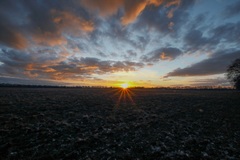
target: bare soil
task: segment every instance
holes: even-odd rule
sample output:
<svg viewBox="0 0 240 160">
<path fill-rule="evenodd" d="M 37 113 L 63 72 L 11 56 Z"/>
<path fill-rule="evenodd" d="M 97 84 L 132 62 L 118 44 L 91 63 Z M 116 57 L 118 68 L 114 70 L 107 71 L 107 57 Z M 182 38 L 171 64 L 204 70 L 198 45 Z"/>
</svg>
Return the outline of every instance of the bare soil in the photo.
<svg viewBox="0 0 240 160">
<path fill-rule="evenodd" d="M 148 89 L 131 89 L 122 92 L 118 89 L 69 88 L 0 88 L 0 159 L 86 159 L 90 160 L 111 159 L 223 159 L 240 159 L 240 93 L 232 90 L 170 90 Z"/>
</svg>

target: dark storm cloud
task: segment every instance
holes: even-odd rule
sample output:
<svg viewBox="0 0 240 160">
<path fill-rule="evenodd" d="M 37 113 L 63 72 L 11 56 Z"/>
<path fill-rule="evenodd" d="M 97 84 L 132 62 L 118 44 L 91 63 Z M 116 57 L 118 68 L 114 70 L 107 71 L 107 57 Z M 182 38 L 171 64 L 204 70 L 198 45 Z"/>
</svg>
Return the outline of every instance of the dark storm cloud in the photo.
<svg viewBox="0 0 240 160">
<path fill-rule="evenodd" d="M 0 62 L 2 63 L 0 66 L 0 76 L 9 76 L 34 78 L 53 79 L 62 80 L 66 79 L 77 78 L 81 79 L 88 78 L 93 74 L 100 74 L 111 73 L 121 71 L 133 71 L 143 67 L 145 65 L 142 63 L 127 61 L 104 61 L 97 58 L 86 57 L 78 58 L 75 57 L 71 58 L 67 58 L 70 54 L 59 52 L 61 53 L 55 53 L 53 52 L 49 54 L 45 51 L 39 51 L 35 53 L 29 53 L 12 50 L 7 51 L 3 49 L 0 54 Z"/>
<path fill-rule="evenodd" d="M 179 68 L 167 74 L 166 77 L 179 76 L 203 76 L 208 75 L 221 74 L 226 72 L 227 66 L 231 64 L 233 60 L 234 60 L 240 57 L 240 50 L 232 52 L 226 51 L 224 51 L 218 52 L 212 55 L 213 56 L 209 58 L 185 68 Z"/>
<path fill-rule="evenodd" d="M 240 14 L 240 1 L 237 1 L 237 2 L 233 4 L 226 7 L 224 11 L 224 15 L 228 17 L 235 16 L 239 14 Z"/>
<path fill-rule="evenodd" d="M 161 48 L 153 51 L 148 54 L 141 57 L 141 59 L 145 62 L 158 62 L 160 60 L 173 60 L 182 54 L 182 51 L 177 48 L 173 48 L 172 47 L 168 48 Z"/>
</svg>

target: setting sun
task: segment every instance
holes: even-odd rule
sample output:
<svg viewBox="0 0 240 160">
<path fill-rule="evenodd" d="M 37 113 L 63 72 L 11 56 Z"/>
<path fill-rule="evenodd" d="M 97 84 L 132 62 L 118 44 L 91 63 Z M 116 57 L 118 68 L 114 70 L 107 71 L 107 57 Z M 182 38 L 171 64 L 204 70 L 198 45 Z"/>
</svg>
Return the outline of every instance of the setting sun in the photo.
<svg viewBox="0 0 240 160">
<path fill-rule="evenodd" d="M 130 86 L 129 85 L 128 83 L 123 83 L 122 85 L 121 83 L 121 88 L 126 89 Z"/>
</svg>

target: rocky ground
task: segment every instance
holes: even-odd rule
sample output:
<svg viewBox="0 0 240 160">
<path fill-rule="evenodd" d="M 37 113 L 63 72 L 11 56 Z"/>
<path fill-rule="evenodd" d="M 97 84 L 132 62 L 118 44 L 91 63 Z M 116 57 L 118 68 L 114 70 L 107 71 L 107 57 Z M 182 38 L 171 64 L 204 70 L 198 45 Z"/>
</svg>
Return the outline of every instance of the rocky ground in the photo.
<svg viewBox="0 0 240 160">
<path fill-rule="evenodd" d="M 90 160 L 111 159 L 223 159 L 240 159 L 240 93 L 232 90 L 225 91 L 183 90 L 136 89 L 132 89 L 128 91 L 120 91 L 116 89 L 66 88 L 0 88 L 0 159 L 86 159 Z"/>
</svg>

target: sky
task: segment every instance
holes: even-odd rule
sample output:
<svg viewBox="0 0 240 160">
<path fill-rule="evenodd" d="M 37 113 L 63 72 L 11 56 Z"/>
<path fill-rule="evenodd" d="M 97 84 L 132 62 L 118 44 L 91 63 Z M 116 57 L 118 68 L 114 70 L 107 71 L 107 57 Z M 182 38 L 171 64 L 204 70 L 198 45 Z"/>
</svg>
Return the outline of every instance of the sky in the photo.
<svg viewBox="0 0 240 160">
<path fill-rule="evenodd" d="M 240 58 L 240 0 L 235 0 L 17 0 L 0 0 L 0 83 L 34 84 L 49 85 L 72 85 L 95 86 L 118 86 L 125 82 L 132 86 L 157 87 L 188 86 L 229 86 L 225 73 L 227 68 L 235 59 Z"/>
</svg>

